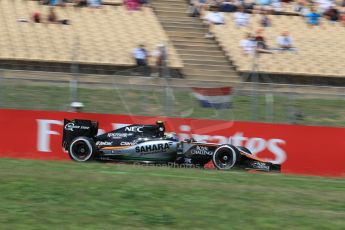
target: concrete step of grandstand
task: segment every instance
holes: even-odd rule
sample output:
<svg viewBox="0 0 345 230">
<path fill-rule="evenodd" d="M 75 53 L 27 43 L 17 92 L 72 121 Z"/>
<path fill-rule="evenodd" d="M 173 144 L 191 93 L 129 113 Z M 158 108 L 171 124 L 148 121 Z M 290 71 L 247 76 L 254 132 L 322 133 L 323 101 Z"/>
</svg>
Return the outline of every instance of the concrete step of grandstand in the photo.
<svg viewBox="0 0 345 230">
<path fill-rule="evenodd" d="M 179 17 L 175 18 L 177 17 L 163 16 L 165 17 L 161 19 L 163 20 L 159 20 L 163 23 L 170 23 L 168 22 L 173 23 L 173 22 L 178 23 L 195 23 L 201 25 L 203 25 L 202 23 L 200 24 L 200 19 L 195 18 L 191 17 Z"/>
<path fill-rule="evenodd" d="M 201 28 L 205 29 L 206 28 L 205 25 L 201 24 L 197 22 L 184 22 L 168 21 L 161 21 L 162 25 L 166 27 L 167 28 L 168 26 L 175 27 L 186 27 Z"/>
<path fill-rule="evenodd" d="M 181 54 L 180 52 L 180 56 L 185 62 L 189 60 L 200 60 L 217 61 L 222 61 L 222 62 L 224 61 L 224 57 L 222 56 L 218 56 L 202 55 L 185 54 Z"/>
<path fill-rule="evenodd" d="M 201 32 L 201 34 L 205 34 L 207 31 L 207 29 L 203 27 L 186 26 L 179 26 L 173 25 L 175 26 L 169 25 L 163 25 L 165 29 L 165 30 L 170 31 L 181 31 L 181 29 L 183 29 L 190 32 Z"/>
<path fill-rule="evenodd" d="M 190 48 L 198 50 L 221 50 L 221 48 L 215 44 L 206 44 L 208 43 L 203 44 L 197 43 L 198 44 L 190 43 L 178 43 L 173 45 L 176 47 L 174 48 L 179 49 L 188 49 Z"/>
<path fill-rule="evenodd" d="M 156 7 L 154 6 L 159 6 L 159 8 L 165 8 L 167 7 L 171 9 L 171 8 L 180 7 L 184 7 L 184 9 L 186 9 L 185 5 L 186 6 L 185 2 L 177 1 L 152 1 L 154 2 L 153 6 Z"/>
<path fill-rule="evenodd" d="M 170 36 L 176 36 L 187 37 L 191 37 L 204 38 L 205 33 L 203 33 L 199 31 L 195 32 L 196 31 L 191 32 L 187 30 L 183 31 L 172 31 L 166 30 L 167 34 Z"/>
<path fill-rule="evenodd" d="M 224 56 L 220 50 L 193 50 L 181 49 L 177 49 L 178 53 L 184 55 L 198 55 L 202 56 L 203 60 L 205 57 L 203 56 L 221 56 L 221 55 L 223 56 L 223 60 L 227 60 L 228 59 L 224 59 Z"/>
<path fill-rule="evenodd" d="M 154 9 L 155 13 L 159 16 L 160 15 L 175 16 L 180 17 L 188 17 L 187 10 L 183 11 L 173 10 L 169 9 L 171 10 L 161 10 L 157 9 L 160 7 L 155 7 Z"/>
<path fill-rule="evenodd" d="M 209 66 L 205 66 L 210 68 L 209 69 L 203 68 L 197 68 L 203 65 L 185 65 L 185 67 L 183 70 L 184 73 L 188 74 L 203 75 L 201 76 L 207 75 L 205 76 L 222 75 L 235 75 L 235 72 L 229 68 L 227 69 L 218 69 L 215 67 Z"/>
<path fill-rule="evenodd" d="M 240 80 L 232 65 L 228 60 L 224 52 L 219 45 L 214 39 L 207 39 L 205 36 L 207 29 L 202 20 L 198 18 L 189 17 L 187 12 L 189 0 L 152 0 L 151 3 L 156 14 L 177 52 L 180 56 L 184 64 L 182 71 L 186 79 L 206 81 L 231 82 L 237 82 Z"/>
<path fill-rule="evenodd" d="M 214 44 L 214 41 L 210 40 L 208 40 L 201 38 L 195 38 L 189 39 L 178 37 L 170 37 L 171 42 L 172 41 L 176 44 L 181 44 L 179 43 L 184 44 L 182 43 L 188 44 L 192 44 L 190 43 L 196 44 L 200 43 L 205 44 Z"/>
<path fill-rule="evenodd" d="M 183 12 L 183 11 L 187 13 L 187 9 L 186 9 L 185 5 L 181 4 L 166 5 L 162 4 L 158 4 L 159 10 L 166 11 L 171 11 L 171 9 L 177 10 Z M 157 3 L 156 5 L 155 3 L 156 7 L 153 8 L 156 8 L 157 7 Z"/>
<path fill-rule="evenodd" d="M 215 65 L 207 64 L 207 65 L 202 63 L 198 64 L 194 63 L 187 63 L 189 62 L 183 64 L 186 64 L 184 65 L 186 70 L 195 69 L 204 71 L 205 70 L 207 72 L 211 72 L 213 73 L 214 71 L 222 73 L 235 72 L 229 66 L 220 64 L 219 65 Z"/>
<path fill-rule="evenodd" d="M 206 41 L 214 43 L 216 41 L 213 39 L 205 39 L 205 35 L 204 33 L 201 37 L 200 34 L 197 34 L 197 37 L 195 33 L 191 34 L 186 33 L 184 34 L 176 34 L 178 35 L 170 34 L 174 32 L 171 32 L 168 36 L 172 39 L 180 39 L 180 40 L 182 39 L 186 41 L 192 41 L 197 40 L 202 41 Z"/>
<path fill-rule="evenodd" d="M 205 57 L 204 59 L 200 58 L 189 59 L 185 58 L 184 61 L 185 64 L 194 64 L 209 65 L 217 65 L 223 67 L 225 63 L 226 67 L 227 67 L 228 62 L 225 60 L 208 60 L 210 59 Z"/>
</svg>

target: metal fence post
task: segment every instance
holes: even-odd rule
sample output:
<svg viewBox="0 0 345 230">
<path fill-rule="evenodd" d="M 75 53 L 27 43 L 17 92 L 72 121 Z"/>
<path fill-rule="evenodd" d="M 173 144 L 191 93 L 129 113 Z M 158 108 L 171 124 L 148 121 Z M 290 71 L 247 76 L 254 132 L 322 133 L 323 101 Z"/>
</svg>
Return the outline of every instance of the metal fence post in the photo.
<svg viewBox="0 0 345 230">
<path fill-rule="evenodd" d="M 295 124 L 297 120 L 296 119 L 296 114 L 295 101 L 295 97 L 294 93 L 290 90 L 290 92 L 288 94 L 288 107 L 287 105 L 288 112 L 287 110 L 288 118 L 288 122 L 291 124 Z"/>
<path fill-rule="evenodd" d="M 258 119 L 259 107 L 259 101 L 258 86 L 259 78 L 258 67 L 259 55 L 258 51 L 255 51 L 253 55 L 252 70 L 251 74 L 252 86 L 252 120 L 255 121 Z"/>
<path fill-rule="evenodd" d="M 170 70 L 168 66 L 167 60 L 168 54 L 166 45 L 164 45 L 163 50 L 163 54 L 161 54 L 163 57 L 162 67 L 163 69 L 164 95 L 164 106 L 163 104 L 164 110 L 164 115 L 166 116 L 170 116 L 171 114 L 171 101 L 172 89 L 171 89 L 169 84 L 170 76 Z"/>
<path fill-rule="evenodd" d="M 5 89 L 3 77 L 3 69 L 0 69 L 0 107 L 5 107 L 4 91 Z"/>
<path fill-rule="evenodd" d="M 265 94 L 266 108 L 266 120 L 267 122 L 271 122 L 273 121 L 273 117 L 274 109 L 273 110 L 274 102 L 274 96 L 272 92 L 268 93 Z"/>
<path fill-rule="evenodd" d="M 74 102 L 78 102 L 78 84 L 79 70 L 79 66 L 77 61 L 79 45 L 79 38 L 77 35 L 75 38 L 74 44 L 72 48 L 71 61 L 71 70 L 72 76 L 70 82 L 70 93 L 71 93 L 70 97 L 71 103 Z"/>
</svg>

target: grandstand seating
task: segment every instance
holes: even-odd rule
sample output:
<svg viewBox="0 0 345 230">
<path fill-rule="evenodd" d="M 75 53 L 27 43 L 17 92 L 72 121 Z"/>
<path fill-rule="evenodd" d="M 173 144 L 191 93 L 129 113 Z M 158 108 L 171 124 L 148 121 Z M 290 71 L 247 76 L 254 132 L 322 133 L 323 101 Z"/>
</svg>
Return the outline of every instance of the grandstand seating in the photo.
<svg viewBox="0 0 345 230">
<path fill-rule="evenodd" d="M 293 16 L 283 16 L 271 15 L 272 22 L 273 26 L 264 29 L 264 34 L 267 44 L 271 48 L 277 47 L 276 38 L 284 31 L 289 31 L 294 41 L 294 45 L 299 50 L 296 52 L 275 52 L 272 54 L 262 54 L 258 60 L 260 72 L 289 75 L 308 75 L 319 76 L 344 77 L 345 64 L 343 60 L 344 56 L 345 39 L 345 30 L 340 24 L 336 24 L 325 21 L 322 21 L 322 26 L 312 28 L 307 25 L 303 17 Z M 219 43 L 236 66 L 239 71 L 244 72 L 252 71 L 252 56 L 247 56 L 242 54 L 239 44 L 244 35 L 249 32 L 253 34 L 259 27 L 258 22 L 260 15 L 251 14 L 251 25 L 246 28 L 236 28 L 231 14 L 225 14 L 226 25 L 215 26 L 213 31 Z"/>
<path fill-rule="evenodd" d="M 122 6 L 112 6 L 104 5 L 101 9 L 79 8 L 70 6 L 64 7 L 55 7 L 56 12 L 58 19 L 69 19 L 72 25 L 66 25 L 46 23 L 33 23 L 31 19 L 32 13 L 36 11 L 41 13 L 44 20 L 47 16 L 49 6 L 39 5 L 37 1 L 8 0 L 0 0 L 0 60 L 17 60 L 45 62 L 70 63 L 72 60 L 84 64 L 108 65 L 121 66 L 135 66 L 132 56 L 132 50 L 140 44 L 144 44 L 149 51 L 153 51 L 159 43 L 163 42 L 168 45 L 169 55 L 169 66 L 176 68 L 182 68 L 183 64 L 152 10 L 152 9 L 144 7 L 141 11 L 133 12 L 129 12 Z M 120 1 L 107 1 L 106 2 L 118 2 Z"/>
<path fill-rule="evenodd" d="M 123 0 L 103 0 L 102 3 L 104 5 L 122 5 L 123 4 Z"/>
</svg>

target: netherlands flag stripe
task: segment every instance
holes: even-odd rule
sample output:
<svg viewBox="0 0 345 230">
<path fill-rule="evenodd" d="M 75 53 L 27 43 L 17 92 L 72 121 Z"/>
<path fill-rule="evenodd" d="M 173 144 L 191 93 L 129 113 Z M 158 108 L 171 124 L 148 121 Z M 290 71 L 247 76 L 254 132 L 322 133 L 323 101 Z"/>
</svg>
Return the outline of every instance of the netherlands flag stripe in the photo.
<svg viewBox="0 0 345 230">
<path fill-rule="evenodd" d="M 232 93 L 232 89 L 231 87 L 227 87 L 209 88 L 202 88 L 194 87 L 192 88 L 195 93 L 198 93 L 207 96 L 214 96 L 231 95 Z"/>
<path fill-rule="evenodd" d="M 192 88 L 193 90 L 193 94 L 200 102 L 202 107 L 210 107 L 218 109 L 223 109 L 232 107 L 231 106 L 231 95 L 232 91 L 231 87 L 223 87 L 219 88 Z"/>
</svg>

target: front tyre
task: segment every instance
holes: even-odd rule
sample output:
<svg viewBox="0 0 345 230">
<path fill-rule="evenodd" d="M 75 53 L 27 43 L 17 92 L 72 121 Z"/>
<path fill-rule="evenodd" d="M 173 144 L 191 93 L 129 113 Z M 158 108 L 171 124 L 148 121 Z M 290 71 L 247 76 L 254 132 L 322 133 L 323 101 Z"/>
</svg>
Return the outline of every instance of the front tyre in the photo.
<svg viewBox="0 0 345 230">
<path fill-rule="evenodd" d="M 233 168 L 238 160 L 239 160 L 239 154 L 236 148 L 231 146 L 225 145 L 222 146 L 218 147 L 215 151 L 212 159 L 215 167 L 220 170 L 229 170 Z"/>
<path fill-rule="evenodd" d="M 69 147 L 68 152 L 71 159 L 78 162 L 84 162 L 89 161 L 93 159 L 96 151 L 95 145 L 93 140 L 89 138 L 85 137 L 76 137 L 72 142 Z"/>
</svg>

